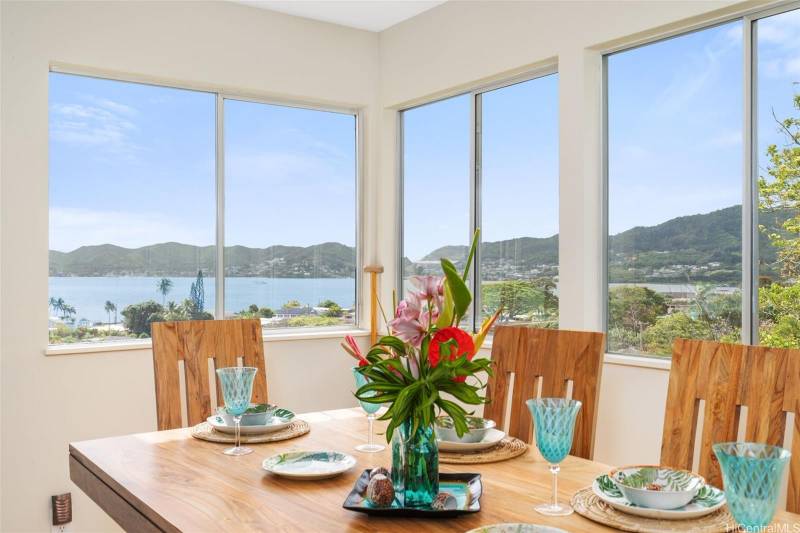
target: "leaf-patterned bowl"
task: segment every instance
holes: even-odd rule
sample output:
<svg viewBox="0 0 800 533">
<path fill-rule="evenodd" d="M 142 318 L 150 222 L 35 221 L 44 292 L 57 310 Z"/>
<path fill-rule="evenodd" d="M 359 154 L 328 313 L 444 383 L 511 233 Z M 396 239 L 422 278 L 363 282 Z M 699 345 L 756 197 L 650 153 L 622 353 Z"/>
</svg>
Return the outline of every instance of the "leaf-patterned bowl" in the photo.
<svg viewBox="0 0 800 533">
<path fill-rule="evenodd" d="M 637 506 L 663 510 L 674 509 L 687 505 L 696 495 L 705 482 L 704 478 L 687 470 L 651 465 L 633 465 L 614 469 L 608 475 L 627 500 Z"/>
<path fill-rule="evenodd" d="M 697 518 L 713 513 L 725 505 L 726 499 L 723 491 L 710 485 L 703 485 L 693 500 L 683 507 L 669 510 L 654 509 L 637 506 L 629 502 L 608 475 L 602 475 L 596 478 L 591 488 L 597 497 L 611 507 L 627 514 L 663 520 L 681 520 Z"/>
</svg>

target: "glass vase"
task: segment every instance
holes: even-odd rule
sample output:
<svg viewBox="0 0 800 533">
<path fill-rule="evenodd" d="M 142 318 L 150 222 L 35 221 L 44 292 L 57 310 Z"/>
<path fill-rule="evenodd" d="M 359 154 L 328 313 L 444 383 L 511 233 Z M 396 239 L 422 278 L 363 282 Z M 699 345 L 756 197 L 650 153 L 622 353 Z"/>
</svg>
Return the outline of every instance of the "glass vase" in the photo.
<svg viewBox="0 0 800 533">
<path fill-rule="evenodd" d="M 419 508 L 429 507 L 436 497 L 439 491 L 438 450 L 435 433 L 432 426 L 418 427 L 416 431 L 412 432 L 413 423 L 405 422 L 395 430 L 392 440 L 392 479 L 396 495 L 402 507 Z"/>
</svg>

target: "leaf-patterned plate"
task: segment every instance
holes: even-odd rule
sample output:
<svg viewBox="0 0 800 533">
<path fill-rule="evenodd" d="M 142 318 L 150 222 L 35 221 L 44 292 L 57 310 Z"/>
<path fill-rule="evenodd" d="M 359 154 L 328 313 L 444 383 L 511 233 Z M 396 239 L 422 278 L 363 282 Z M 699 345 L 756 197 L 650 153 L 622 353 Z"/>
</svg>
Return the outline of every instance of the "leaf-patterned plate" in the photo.
<svg viewBox="0 0 800 533">
<path fill-rule="evenodd" d="M 710 485 L 703 485 L 690 503 L 677 509 L 665 510 L 635 506 L 627 500 L 613 481 L 606 475 L 600 475 L 594 482 L 592 486 L 593 492 L 604 502 L 615 509 L 628 514 L 651 518 L 671 520 L 677 520 L 701 517 L 714 512 L 725 504 L 725 497 L 723 491 Z"/>
<path fill-rule="evenodd" d="M 280 476 L 306 480 L 330 478 L 338 475 L 352 468 L 356 463 L 356 459 L 349 455 L 334 451 L 296 451 L 278 454 L 265 459 L 262 464 L 264 470 Z"/>
<path fill-rule="evenodd" d="M 272 418 L 267 424 L 259 425 L 244 425 L 240 426 L 241 435 L 259 435 L 274 432 L 282 429 L 290 425 L 293 421 L 295 417 L 294 413 L 288 409 L 278 408 L 273 414 Z M 225 419 L 221 416 L 217 414 L 207 418 L 207 422 L 211 425 L 214 430 L 224 433 L 235 434 L 235 426 L 227 424 Z"/>
</svg>

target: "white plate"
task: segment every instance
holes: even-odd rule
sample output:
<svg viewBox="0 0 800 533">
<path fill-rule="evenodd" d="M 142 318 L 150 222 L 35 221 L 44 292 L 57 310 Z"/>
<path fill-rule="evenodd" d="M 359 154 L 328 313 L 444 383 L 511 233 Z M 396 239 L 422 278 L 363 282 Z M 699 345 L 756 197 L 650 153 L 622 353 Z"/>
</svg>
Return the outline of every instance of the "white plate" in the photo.
<svg viewBox="0 0 800 533">
<path fill-rule="evenodd" d="M 356 459 L 350 455 L 334 451 L 296 451 L 278 454 L 265 459 L 262 464 L 264 470 L 280 476 L 306 480 L 330 478 L 338 475 L 352 468 L 356 463 Z"/>
<path fill-rule="evenodd" d="M 628 514 L 651 518 L 671 520 L 677 520 L 701 517 L 713 513 L 725 504 L 724 494 L 721 490 L 709 485 L 704 485 L 696 497 L 686 506 L 670 510 L 664 510 L 641 507 L 637 507 L 624 498 L 610 479 L 605 483 L 601 484 L 601 480 L 607 475 L 602 475 L 595 479 L 592 486 L 593 492 L 604 502 L 615 509 Z M 710 500 L 706 504 L 705 499 Z"/>
<path fill-rule="evenodd" d="M 568 533 L 565 530 L 549 526 L 545 526 L 525 523 L 503 523 L 484 526 L 468 531 L 467 533 Z"/>
<path fill-rule="evenodd" d="M 274 415 L 270 422 L 264 425 L 240 425 L 240 431 L 241 435 L 257 435 L 269 433 L 277 431 L 286 427 L 292 423 L 295 416 L 293 412 L 285 409 L 280 409 L 280 415 Z M 235 434 L 235 426 L 226 424 L 224 419 L 218 415 L 213 415 L 207 418 L 207 422 L 217 431 L 228 434 Z"/>
<path fill-rule="evenodd" d="M 438 448 L 440 451 L 451 452 L 468 452 L 477 451 L 489 448 L 500 442 L 506 435 L 504 432 L 497 429 L 490 429 L 481 441 L 473 443 L 466 443 L 449 441 L 437 440 Z"/>
</svg>

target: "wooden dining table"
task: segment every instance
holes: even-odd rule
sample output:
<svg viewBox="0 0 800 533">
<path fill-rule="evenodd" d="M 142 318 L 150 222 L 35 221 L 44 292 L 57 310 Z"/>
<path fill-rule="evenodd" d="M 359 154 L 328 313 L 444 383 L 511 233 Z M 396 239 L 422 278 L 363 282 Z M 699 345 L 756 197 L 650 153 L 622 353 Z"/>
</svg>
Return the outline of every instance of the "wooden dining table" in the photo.
<svg viewBox="0 0 800 533">
<path fill-rule="evenodd" d="M 312 431 L 295 439 L 263 444 L 248 444 L 255 452 L 238 458 L 221 454 L 228 445 L 199 440 L 192 437 L 190 428 L 129 435 L 72 443 L 69 447 L 70 478 L 79 487 L 125 530 L 138 532 L 159 531 L 357 531 L 361 532 L 466 531 L 481 526 L 506 522 L 522 522 L 554 526 L 575 533 L 609 531 L 613 529 L 575 514 L 564 517 L 547 517 L 534 512 L 533 505 L 550 500 L 552 479 L 546 463 L 532 446 L 525 455 L 503 462 L 469 465 L 440 464 L 440 472 L 465 472 L 481 474 L 483 489 L 479 512 L 452 518 L 427 519 L 396 517 L 376 517 L 343 509 L 342 504 L 363 469 L 391 465 L 390 448 L 376 454 L 354 451 L 354 446 L 366 439 L 367 421 L 361 409 L 343 409 L 298 415 L 309 423 Z M 264 471 L 260 465 L 266 457 L 291 450 L 335 450 L 351 454 L 357 459 L 356 467 L 334 479 L 302 481 L 278 477 Z M 591 484 L 595 476 L 609 471 L 609 465 L 570 456 L 562 463 L 558 486 L 560 499 L 568 501 L 575 492 Z M 789 525 L 800 524 L 800 516 L 779 511 L 775 521 Z"/>
</svg>

